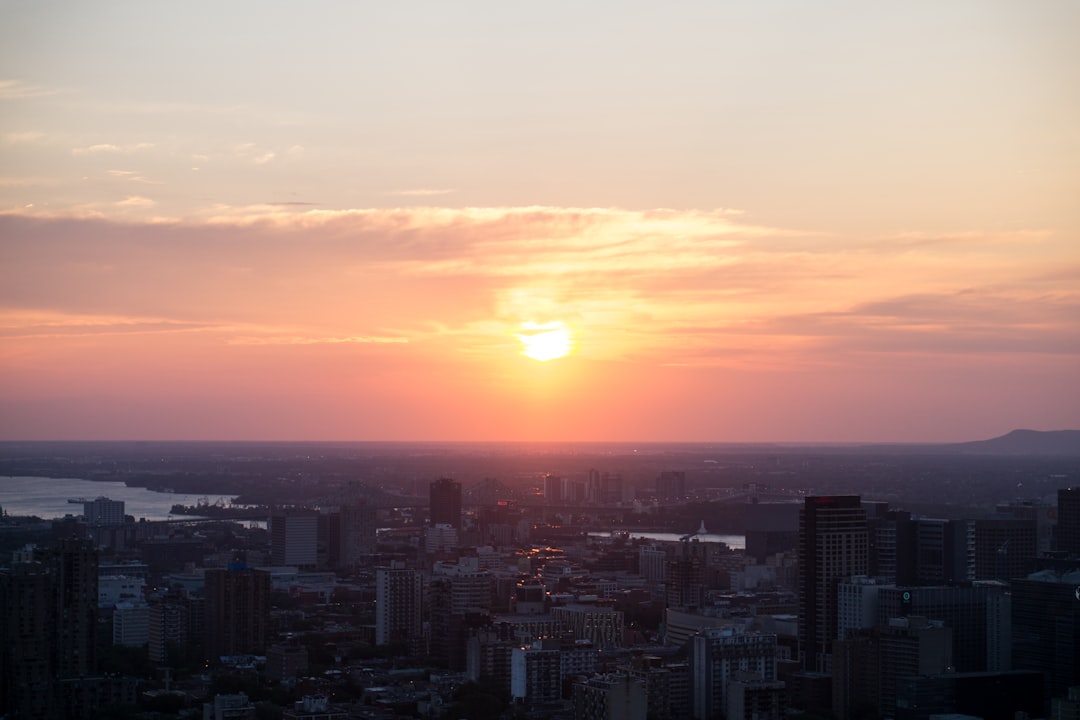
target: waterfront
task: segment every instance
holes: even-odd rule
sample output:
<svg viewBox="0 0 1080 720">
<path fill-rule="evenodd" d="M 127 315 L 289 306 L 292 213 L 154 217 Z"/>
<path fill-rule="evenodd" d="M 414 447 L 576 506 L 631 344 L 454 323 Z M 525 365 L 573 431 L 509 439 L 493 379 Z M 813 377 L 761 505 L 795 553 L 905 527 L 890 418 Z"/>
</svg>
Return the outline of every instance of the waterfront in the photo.
<svg viewBox="0 0 1080 720">
<path fill-rule="evenodd" d="M 745 549 L 745 536 L 741 534 L 728 534 L 698 533 L 687 535 L 677 533 L 661 532 L 633 531 L 624 531 L 631 538 L 636 538 L 652 540 L 659 542 L 676 542 L 686 538 L 702 542 L 721 542 L 733 549 Z M 624 534 L 619 532 L 592 532 L 588 534 L 593 537 L 612 537 L 618 534 Z"/>
<path fill-rule="evenodd" d="M 139 487 L 130 487 L 121 482 L 95 481 L 71 478 L 25 477 L 0 476 L 0 506 L 6 514 L 13 516 L 31 515 L 46 519 L 83 514 L 81 505 L 67 502 L 78 498 L 92 499 L 102 496 L 125 502 L 125 513 L 137 519 L 158 520 L 179 519 L 186 516 L 171 515 L 173 504 L 195 505 L 201 502 L 228 504 L 233 497 L 228 495 L 204 495 L 156 492 Z"/>
</svg>

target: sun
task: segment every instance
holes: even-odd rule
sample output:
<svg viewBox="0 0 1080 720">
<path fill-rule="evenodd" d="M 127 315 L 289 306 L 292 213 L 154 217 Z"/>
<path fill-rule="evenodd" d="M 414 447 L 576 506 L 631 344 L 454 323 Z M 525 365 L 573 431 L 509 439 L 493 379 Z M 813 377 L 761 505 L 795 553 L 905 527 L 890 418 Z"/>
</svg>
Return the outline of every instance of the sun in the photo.
<svg viewBox="0 0 1080 720">
<path fill-rule="evenodd" d="M 530 358 L 544 362 L 563 357 L 571 353 L 574 349 L 572 333 L 564 323 L 558 321 L 540 324 L 533 322 L 522 323 L 521 331 L 515 336 L 524 344 L 521 353 Z"/>
</svg>

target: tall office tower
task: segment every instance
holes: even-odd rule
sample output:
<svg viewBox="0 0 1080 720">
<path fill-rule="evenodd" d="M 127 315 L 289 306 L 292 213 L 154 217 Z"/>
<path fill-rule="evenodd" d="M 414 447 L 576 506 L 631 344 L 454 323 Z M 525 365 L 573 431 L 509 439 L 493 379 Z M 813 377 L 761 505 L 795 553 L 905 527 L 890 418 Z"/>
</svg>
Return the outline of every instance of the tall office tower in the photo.
<svg viewBox="0 0 1080 720">
<path fill-rule="evenodd" d="M 558 502 L 563 499 L 562 492 L 562 479 L 551 474 L 544 475 L 544 486 L 543 491 L 545 503 L 549 504 Z"/>
<path fill-rule="evenodd" d="M 1060 488 L 1057 492 L 1057 512 L 1056 545 L 1057 550 L 1067 553 L 1071 556 L 1080 557 L 1080 486 L 1070 488 Z"/>
<path fill-rule="evenodd" d="M 621 474 L 604 472 L 599 479 L 599 502 L 606 504 L 616 504 L 623 501 L 624 487 L 624 482 Z"/>
<path fill-rule="evenodd" d="M 376 645 L 386 645 L 391 643 L 411 641 L 421 636 L 422 588 L 420 575 L 412 569 L 406 568 L 403 561 L 393 561 L 390 566 L 376 568 L 376 619 L 375 635 Z"/>
<path fill-rule="evenodd" d="M 996 508 L 996 514 L 1005 517 L 1027 520 L 1035 525 L 1036 531 L 1036 555 L 1040 556 L 1053 550 L 1053 536 L 1057 513 L 1057 508 L 1039 499 L 1018 499 L 1007 503 L 998 504 Z"/>
<path fill-rule="evenodd" d="M 1034 570 L 1037 541 L 1037 531 L 1035 520 L 996 516 L 975 520 L 975 580 L 1007 580 L 1024 577 Z"/>
<path fill-rule="evenodd" d="M 448 478 L 440 478 L 430 484 L 429 496 L 430 500 L 430 525 L 447 524 L 461 531 L 462 488 L 460 483 Z"/>
<path fill-rule="evenodd" d="M 913 616 L 906 618 L 895 618 L 879 629 L 880 655 L 880 709 L 882 717 L 896 717 L 896 678 L 901 677 L 930 675 L 944 672 L 952 666 L 952 631 L 938 621 L 929 621 L 925 618 Z"/>
<path fill-rule="evenodd" d="M 624 613 L 611 606 L 600 606 L 589 604 L 570 604 L 551 608 L 551 616 L 562 630 L 571 633 L 578 640 L 586 640 L 603 650 L 623 646 L 624 641 L 625 619 Z"/>
<path fill-rule="evenodd" d="M 467 642 L 475 629 L 487 623 L 490 611 L 492 592 L 492 579 L 488 570 L 480 570 L 478 557 L 462 557 L 456 564 L 437 562 L 433 567 L 428 596 L 430 611 L 430 653 L 445 667 L 453 671 L 463 671 L 466 665 Z"/>
<path fill-rule="evenodd" d="M 209 569 L 205 571 L 206 655 L 215 660 L 221 656 L 262 653 L 267 646 L 269 634 L 271 578 L 269 572 L 251 569 L 238 562 L 227 569 Z"/>
<path fill-rule="evenodd" d="M 55 718 L 53 637 L 55 620 L 55 579 L 53 573 L 41 562 L 14 563 L 10 568 L 0 568 L 0 717 Z"/>
<path fill-rule="evenodd" d="M 64 538 L 55 547 L 35 549 L 32 562 L 16 563 L 0 572 L 0 710 L 8 710 L 12 717 L 47 718 L 62 716 L 72 693 L 65 690 L 64 682 L 93 675 L 96 671 L 95 644 L 98 598 L 98 553 L 88 541 Z"/>
<path fill-rule="evenodd" d="M 667 607 L 672 609 L 692 611 L 703 606 L 704 602 L 708 559 L 707 556 L 709 543 L 702 543 L 685 539 L 672 549 L 664 570 Z"/>
<path fill-rule="evenodd" d="M 121 501 L 115 501 L 103 496 L 101 496 L 93 500 L 82 500 L 84 520 L 89 526 L 110 526 L 123 525 L 125 521 L 125 503 Z"/>
<path fill-rule="evenodd" d="M 188 611 L 184 605 L 173 601 L 163 601 L 151 605 L 149 610 L 148 623 L 148 643 L 149 657 L 153 662 L 166 665 L 169 659 L 168 652 L 170 645 L 179 646 L 187 642 L 188 638 Z"/>
<path fill-rule="evenodd" d="M 880 644 L 876 629 L 847 630 L 842 640 L 834 641 L 832 663 L 832 708 L 837 720 L 850 720 L 869 708 L 876 708 L 880 702 Z"/>
<path fill-rule="evenodd" d="M 528 707 L 557 702 L 561 699 L 562 685 L 562 662 L 559 639 L 546 638 L 534 641 L 531 645 L 513 648 L 511 659 L 511 696 L 515 702 L 523 704 Z"/>
<path fill-rule="evenodd" d="M 685 472 L 681 471 L 663 471 L 658 476 L 656 482 L 656 498 L 661 501 L 666 500 L 676 500 L 686 496 L 686 487 Z"/>
<path fill-rule="evenodd" d="M 752 680 L 733 680 L 728 682 L 725 720 L 780 720 L 785 717 L 786 684 L 782 681 Z"/>
<path fill-rule="evenodd" d="M 693 706 L 693 717 L 703 720 L 709 720 L 726 712 L 728 681 L 736 679 L 776 681 L 777 635 L 744 630 L 741 626 L 706 629 L 691 638 L 690 665 Z"/>
<path fill-rule="evenodd" d="M 891 586 L 880 588 L 877 597 L 877 625 L 886 625 L 890 619 L 897 617 L 918 616 L 942 622 L 952 630 L 952 659 L 955 669 L 960 672 L 979 672 L 988 670 L 988 639 L 991 634 L 1004 632 L 1004 628 L 992 626 L 988 618 L 988 601 L 1005 594 L 1006 588 L 1003 584 L 991 582 L 980 582 L 969 585 L 947 586 Z"/>
<path fill-rule="evenodd" d="M 277 510 L 270 516 L 269 529 L 271 545 L 271 563 L 276 566 L 294 566 L 308 569 L 316 567 L 318 555 L 318 514 L 315 510 L 299 509 Z"/>
<path fill-rule="evenodd" d="M 60 540 L 56 547 L 36 552 L 35 556 L 55 572 L 55 608 L 56 678 L 68 678 L 85 676 L 96 672 L 95 643 L 97 628 L 98 594 L 98 552 L 90 542 L 74 539 Z"/>
<path fill-rule="evenodd" d="M 973 563 L 975 549 L 973 523 L 968 520 L 952 520 L 920 518 L 911 521 L 914 533 L 912 550 L 913 578 L 899 577 L 897 582 L 903 584 L 930 585 L 942 585 L 975 580 Z"/>
<path fill-rule="evenodd" d="M 886 512 L 880 517 L 868 519 L 869 557 L 869 575 L 887 582 L 897 582 L 898 575 L 905 545 L 905 532 L 910 524 L 910 513 L 896 510 Z"/>
<path fill-rule="evenodd" d="M 575 683 L 573 690 L 574 720 L 646 720 L 647 705 L 645 686 L 639 679 L 623 674 L 606 674 L 591 678 L 583 683 Z"/>
<path fill-rule="evenodd" d="M 340 564 L 344 567 L 355 567 L 368 555 L 374 552 L 376 544 L 377 519 L 375 509 L 362 501 L 352 504 L 342 505 L 340 509 L 340 527 L 341 537 Z"/>
<path fill-rule="evenodd" d="M 831 643 L 837 636 L 837 586 L 840 580 L 859 575 L 866 575 L 869 567 L 868 526 L 859 496 L 812 496 L 806 498 L 799 520 L 799 622 L 798 629 L 802 667 L 806 670 L 828 672 Z"/>
<path fill-rule="evenodd" d="M 1080 685 L 1080 570 L 1060 574 L 1047 570 L 1035 573 L 1024 579 L 1016 579 L 1011 582 L 1013 654 L 1012 663 L 1014 670 L 1037 670 L 1044 674 L 1046 700 L 1064 696 L 1069 687 Z"/>
</svg>

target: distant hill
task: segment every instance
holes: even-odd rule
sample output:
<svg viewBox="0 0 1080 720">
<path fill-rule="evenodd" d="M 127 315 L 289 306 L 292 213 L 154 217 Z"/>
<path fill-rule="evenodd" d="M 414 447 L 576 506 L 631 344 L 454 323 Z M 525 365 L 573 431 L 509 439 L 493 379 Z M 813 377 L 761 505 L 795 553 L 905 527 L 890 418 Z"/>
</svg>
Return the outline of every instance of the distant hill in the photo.
<svg viewBox="0 0 1080 720">
<path fill-rule="evenodd" d="M 985 454 L 1035 455 L 1057 455 L 1080 456 L 1080 430 L 1039 431 L 1022 429 L 1017 429 L 999 437 L 981 441 L 952 444 L 951 448 L 964 453 Z"/>
</svg>

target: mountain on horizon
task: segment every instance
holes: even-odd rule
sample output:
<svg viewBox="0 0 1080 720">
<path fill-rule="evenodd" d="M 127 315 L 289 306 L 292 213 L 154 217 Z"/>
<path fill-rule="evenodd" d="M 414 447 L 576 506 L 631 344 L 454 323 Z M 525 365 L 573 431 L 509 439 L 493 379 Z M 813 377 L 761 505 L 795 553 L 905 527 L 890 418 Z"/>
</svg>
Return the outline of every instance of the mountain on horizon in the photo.
<svg viewBox="0 0 1080 720">
<path fill-rule="evenodd" d="M 962 452 L 985 454 L 1059 455 L 1080 456 L 1080 430 L 1039 431 L 1026 429 L 1016 429 L 1004 435 L 986 440 L 952 444 L 952 447 Z"/>
</svg>

